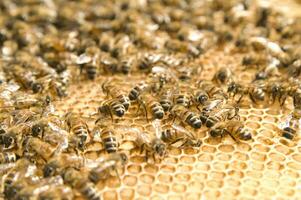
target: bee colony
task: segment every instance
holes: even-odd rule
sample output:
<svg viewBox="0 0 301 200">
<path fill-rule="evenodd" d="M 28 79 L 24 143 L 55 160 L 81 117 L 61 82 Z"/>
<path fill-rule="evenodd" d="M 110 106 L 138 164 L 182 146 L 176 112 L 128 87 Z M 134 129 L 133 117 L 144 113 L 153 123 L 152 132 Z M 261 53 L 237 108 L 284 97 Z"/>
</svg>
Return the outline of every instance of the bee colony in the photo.
<svg viewBox="0 0 301 200">
<path fill-rule="evenodd" d="M 301 18 L 289 18 L 267 4 L 249 0 L 120 0 L 43 1 L 37 0 L 1 0 L 0 5 L 0 88 L 1 116 L 0 139 L 0 155 L 1 193 L 0 198 L 18 200 L 36 199 L 40 200 L 77 199 L 301 199 L 301 148 L 300 144 L 301 92 Z"/>
</svg>

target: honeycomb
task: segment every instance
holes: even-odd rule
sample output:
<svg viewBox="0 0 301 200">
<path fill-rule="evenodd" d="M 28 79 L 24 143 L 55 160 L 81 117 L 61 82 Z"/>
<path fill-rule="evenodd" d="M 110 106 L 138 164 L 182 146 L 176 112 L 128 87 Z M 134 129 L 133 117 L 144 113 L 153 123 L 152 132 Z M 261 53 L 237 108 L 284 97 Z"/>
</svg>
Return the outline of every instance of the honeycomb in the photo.
<svg viewBox="0 0 301 200">
<path fill-rule="evenodd" d="M 290 99 L 281 110 L 278 106 L 270 107 L 252 104 L 248 99 L 244 99 L 240 108 L 240 115 L 246 126 L 252 130 L 253 140 L 248 142 L 241 141 L 237 143 L 227 136 L 221 139 L 213 139 L 208 134 L 208 129 L 204 127 L 194 132 L 203 141 L 200 148 L 182 148 L 168 147 L 168 153 L 161 162 L 145 162 L 144 157 L 135 146 L 131 130 L 122 129 L 122 126 L 139 127 L 144 130 L 153 131 L 152 126 L 141 116 L 136 116 L 135 111 L 138 107 L 132 106 L 125 116 L 117 120 L 121 128 L 115 127 L 117 131 L 122 131 L 124 137 L 121 141 L 120 149 L 129 155 L 129 161 L 120 174 L 120 182 L 117 177 L 113 177 L 97 184 L 99 190 L 103 199 L 185 199 L 294 199 L 301 199 L 301 149 L 300 140 L 290 141 L 280 137 L 278 125 L 284 121 L 293 108 Z M 74 83 L 70 86 L 67 98 L 54 102 L 57 114 L 61 116 L 70 111 L 87 116 L 88 124 L 90 128 L 94 126 L 94 121 L 88 118 L 92 113 L 96 113 L 100 103 L 107 98 L 102 91 L 101 84 L 108 80 L 113 80 L 116 85 L 127 91 L 136 84 L 145 79 L 143 75 L 134 75 L 128 76 L 114 75 L 109 77 L 102 76 L 93 81 L 84 80 L 79 83 Z M 236 81 L 243 83 L 249 83 L 254 77 L 254 71 L 243 70 L 240 63 L 246 53 L 230 51 L 234 46 L 229 44 L 222 49 L 218 48 L 212 48 L 196 60 L 196 64 L 200 63 L 204 66 L 199 79 L 210 80 L 218 69 L 227 65 L 236 73 Z M 89 144 L 85 157 L 95 159 L 103 155 L 102 144 Z M 80 195 L 76 193 L 76 199 L 83 199 Z"/>
<path fill-rule="evenodd" d="M 283 139 L 279 136 L 278 124 L 285 118 L 292 108 L 288 102 L 284 110 L 277 107 L 265 108 L 256 107 L 244 102 L 239 114 L 245 120 L 246 126 L 253 130 L 253 141 L 235 143 L 231 138 L 225 137 L 220 141 L 210 138 L 206 132 L 206 128 L 201 128 L 197 133 L 203 142 L 201 148 L 192 148 L 180 149 L 171 147 L 168 151 L 168 155 L 159 163 L 146 163 L 143 156 L 136 151 L 130 140 L 123 140 L 121 147 L 130 153 L 130 158 L 121 177 L 121 184 L 115 177 L 97 185 L 101 191 L 103 199 L 256 199 L 300 199 L 301 191 L 301 173 L 301 152 L 300 141 L 290 141 Z M 104 77 L 96 80 L 72 85 L 70 89 L 70 97 L 63 101 L 56 102 L 59 114 L 70 110 L 86 115 L 97 111 L 98 101 L 104 100 L 105 96 L 101 91 L 101 83 L 108 79 Z M 243 54 L 234 54 L 216 49 L 212 49 L 202 56 L 199 61 L 203 63 L 205 67 L 200 78 L 210 79 L 217 69 L 225 64 L 233 66 L 239 72 L 238 80 L 249 82 L 254 75 L 250 72 L 242 71 L 236 60 L 242 60 Z M 147 129 L 149 126 L 144 118 L 134 117 L 128 114 L 118 122 L 122 124 L 132 124 L 129 126 L 141 126 Z M 119 76 L 112 77 L 119 86 L 128 89 L 141 80 L 141 77 L 134 77 L 125 85 L 125 81 L 129 77 Z M 86 156 L 99 157 L 94 145 Z M 124 135 L 131 134 L 124 131 Z"/>
</svg>

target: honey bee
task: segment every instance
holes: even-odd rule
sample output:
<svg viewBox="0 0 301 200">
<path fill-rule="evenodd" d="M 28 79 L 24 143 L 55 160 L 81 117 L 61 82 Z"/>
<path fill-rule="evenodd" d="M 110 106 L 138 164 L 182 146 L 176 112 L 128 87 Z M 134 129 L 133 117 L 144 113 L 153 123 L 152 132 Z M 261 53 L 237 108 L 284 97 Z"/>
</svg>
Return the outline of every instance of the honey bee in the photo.
<svg viewBox="0 0 301 200">
<path fill-rule="evenodd" d="M 28 137 L 25 138 L 23 142 L 23 147 L 26 152 L 34 152 L 42 158 L 47 161 L 48 160 L 52 157 L 55 152 L 55 148 L 51 145 L 48 143 L 43 141 L 38 138 L 28 136 Z"/>
<path fill-rule="evenodd" d="M 155 134 L 153 133 L 147 132 L 143 132 L 137 133 L 136 143 L 137 145 L 140 149 L 141 153 L 145 152 L 145 160 L 148 161 L 149 157 L 152 157 L 154 161 L 158 158 L 161 160 L 165 155 L 166 153 L 166 144 L 160 139 L 160 135 L 159 131 L 156 130 Z"/>
<path fill-rule="evenodd" d="M 214 82 L 218 84 L 219 85 L 226 84 L 232 81 L 233 79 L 233 73 L 229 68 L 223 67 L 219 69 L 215 74 L 212 80 Z"/>
<path fill-rule="evenodd" d="M 134 68 L 136 59 L 135 58 L 134 56 L 123 56 L 120 61 L 119 63 L 119 67 L 120 71 L 124 74 L 128 74 L 132 72 Z"/>
<path fill-rule="evenodd" d="M 109 155 L 109 157 L 105 159 L 96 166 L 98 167 L 93 168 L 89 173 L 89 180 L 96 184 L 97 183 L 101 180 L 104 180 L 111 176 L 113 174 L 110 172 L 114 171 L 120 180 L 118 172 L 117 167 L 122 166 L 123 166 L 127 163 L 128 159 L 125 153 L 114 153 Z"/>
<path fill-rule="evenodd" d="M 72 132 L 79 140 L 78 147 L 80 150 L 84 150 L 85 148 L 85 146 L 89 138 L 89 128 L 87 124 L 83 118 L 81 118 L 81 116 L 75 113 L 70 112 L 66 114 L 65 119 L 66 122 L 69 128 L 69 132 Z"/>
<path fill-rule="evenodd" d="M 111 125 L 105 124 L 106 122 L 102 120 L 98 120 L 95 122 L 96 126 L 94 132 L 95 135 L 99 134 L 101 140 L 103 144 L 104 148 L 105 151 L 110 154 L 112 153 L 116 153 L 118 151 L 119 143 L 119 136 L 118 134 Z"/>
<path fill-rule="evenodd" d="M 16 162 L 19 157 L 16 153 L 12 152 L 2 152 L 4 153 L 0 153 L 0 164 L 11 163 Z"/>
<path fill-rule="evenodd" d="M 200 117 L 200 121 L 201 119 L 202 123 L 206 123 L 207 120 L 210 115 L 210 113 L 211 113 L 215 110 L 220 109 L 218 108 L 222 107 L 225 102 L 223 99 L 213 99 L 208 101 L 207 101 L 203 107 L 201 111 Z"/>
<path fill-rule="evenodd" d="M 106 82 L 102 84 L 102 89 L 106 94 L 112 96 L 110 97 L 118 99 L 121 104 L 123 105 L 127 112 L 131 103 L 129 97 L 121 90 L 115 86 L 113 82 Z"/>
<path fill-rule="evenodd" d="M 19 124 L 21 125 L 16 125 L 12 127 L 9 128 L 6 133 L 2 134 L 0 134 L 0 144 L 2 149 L 5 150 L 14 149 L 12 148 L 20 147 L 21 144 L 23 139 L 24 134 L 28 133 L 29 130 L 28 129 L 29 127 L 23 124 Z"/>
<path fill-rule="evenodd" d="M 164 91 L 163 90 L 161 95 L 159 95 L 160 97 L 159 103 L 160 103 L 164 111 L 165 112 L 169 111 L 172 108 L 173 104 L 173 99 L 172 97 L 173 91 L 172 89 L 168 89 Z"/>
<path fill-rule="evenodd" d="M 55 156 L 48 161 L 45 165 L 43 169 L 43 173 L 44 177 L 55 176 L 53 175 L 58 174 L 66 168 L 68 167 L 72 167 L 78 169 L 79 169 L 85 165 L 85 158 L 79 155 L 63 153 L 59 154 L 60 155 Z"/>
<path fill-rule="evenodd" d="M 148 73 L 151 72 L 153 65 L 159 61 L 161 57 L 161 54 L 153 54 L 149 53 L 146 53 L 142 54 L 138 62 L 138 69 L 142 71 L 144 71 Z"/>
<path fill-rule="evenodd" d="M 244 96 L 248 95 L 251 100 L 253 103 L 257 103 L 259 101 L 264 101 L 265 97 L 265 92 L 264 94 L 263 86 L 259 84 L 255 84 L 248 86 L 244 86 L 240 84 L 235 82 L 231 82 L 228 86 L 228 92 L 234 99 L 236 95 L 240 95 L 240 96 L 237 101 L 238 104 L 242 99 Z"/>
<path fill-rule="evenodd" d="M 13 65 L 12 65 L 7 69 L 4 68 L 4 70 L 9 70 L 8 73 L 12 73 L 13 76 L 18 83 L 20 83 L 23 88 L 28 89 L 30 89 L 34 92 L 32 93 L 37 93 L 41 91 L 42 89 L 42 85 L 36 82 L 37 77 L 36 79 L 37 74 L 35 74 L 31 71 L 27 70 L 20 65 L 17 64 Z"/>
<path fill-rule="evenodd" d="M 118 72 L 118 63 L 116 59 L 106 54 L 101 54 L 100 59 L 99 57 L 100 61 L 100 66 L 102 70 L 103 68 L 104 73 L 108 74 L 111 73 L 109 74 L 114 74 Z"/>
<path fill-rule="evenodd" d="M 209 100 L 209 96 L 208 93 L 202 90 L 196 90 L 196 92 L 194 94 L 194 100 L 197 104 L 197 108 L 199 109 L 199 105 L 203 105 Z"/>
<path fill-rule="evenodd" d="M 293 77 L 299 77 L 301 73 L 301 59 L 297 59 L 299 60 L 295 60 L 288 68 L 288 74 Z"/>
<path fill-rule="evenodd" d="M 207 93 L 210 98 L 212 98 L 217 99 L 215 98 L 227 99 L 227 95 L 224 92 L 222 88 L 216 86 L 210 81 L 201 80 L 197 85 L 198 89 L 205 92 L 206 93 Z"/>
<path fill-rule="evenodd" d="M 213 127 L 216 123 L 228 120 L 232 120 L 236 118 L 240 119 L 239 118 L 239 113 L 238 115 L 239 109 L 238 107 L 227 104 L 225 105 L 224 105 L 218 109 L 217 109 L 212 112 L 211 111 L 209 115 L 203 123 L 204 124 L 209 128 Z"/>
<path fill-rule="evenodd" d="M 256 13 L 258 13 L 258 15 L 256 21 L 256 26 L 263 27 L 267 27 L 268 21 L 269 16 L 270 18 L 271 13 L 271 9 L 265 6 L 260 6 L 259 8 L 258 6 Z"/>
<path fill-rule="evenodd" d="M 271 81 L 267 83 L 265 88 L 264 89 L 264 93 L 265 91 L 269 98 L 269 100 L 272 104 L 276 102 L 274 101 L 278 101 L 279 102 L 281 106 L 283 106 L 287 97 L 288 93 L 288 88 L 283 84 L 279 81 Z"/>
<path fill-rule="evenodd" d="M 187 108 L 191 106 L 192 104 L 192 98 L 190 94 L 186 93 L 179 92 L 179 93 L 177 92 L 173 94 L 173 101 L 175 105 L 181 105 Z"/>
<path fill-rule="evenodd" d="M 74 195 L 74 194 L 71 188 L 65 185 L 61 185 L 57 186 L 53 186 L 47 189 L 49 190 L 41 192 L 40 193 L 37 198 L 39 200 L 53 200 L 60 199 L 67 200 L 71 200 L 75 198 Z"/>
<path fill-rule="evenodd" d="M 222 137 L 226 135 L 227 134 L 229 134 L 232 139 L 237 142 L 237 141 L 242 140 L 246 141 L 252 139 L 252 136 L 250 132 L 244 125 L 242 121 L 232 120 L 229 121 L 219 122 L 212 127 L 209 132 L 210 136 L 214 137 L 214 138 L 218 137 Z"/>
<path fill-rule="evenodd" d="M 114 41 L 113 37 L 108 35 L 109 34 L 104 33 L 104 35 L 103 33 L 99 39 L 99 41 L 100 49 L 105 52 L 109 52 L 112 51 L 114 45 Z"/>
<path fill-rule="evenodd" d="M 192 127 L 192 128 L 197 129 L 201 128 L 202 124 L 202 122 L 198 116 L 197 115 L 197 114 L 189 110 L 185 107 L 181 105 L 177 105 L 172 108 L 171 113 L 175 120 L 175 118 L 178 118 L 181 122 L 182 123 L 187 124 Z"/>
<path fill-rule="evenodd" d="M 197 147 L 201 146 L 202 143 L 201 140 L 195 138 L 195 136 L 190 132 L 184 128 L 175 124 L 171 124 L 173 125 L 168 125 L 164 126 L 162 131 L 161 132 L 161 139 L 166 143 L 171 145 L 175 145 L 175 144 L 179 143 L 181 144 L 176 146 L 178 147 Z"/>
<path fill-rule="evenodd" d="M 264 54 L 259 54 L 251 53 L 243 57 L 242 61 L 242 65 L 246 67 L 246 68 L 252 66 L 256 66 L 256 68 L 260 68 L 258 67 L 266 65 L 269 61 L 269 57 L 268 56 Z"/>
<path fill-rule="evenodd" d="M 294 109 L 297 110 L 301 110 L 301 91 L 299 90 L 298 90 L 291 96 L 293 97 L 293 101 Z"/>
<path fill-rule="evenodd" d="M 298 136 L 298 134 L 300 127 L 300 122 L 301 124 L 300 118 L 297 117 L 293 114 L 292 114 L 287 117 L 287 119 L 282 123 L 280 123 L 279 129 L 280 127 L 281 136 L 287 139 L 292 140 Z"/>
<path fill-rule="evenodd" d="M 105 115 L 110 115 L 110 116 L 113 121 L 113 115 L 118 116 L 116 117 L 121 117 L 125 114 L 126 110 L 123 104 L 117 99 L 109 99 L 111 100 L 106 100 L 102 102 L 101 103 L 100 107 L 98 108 L 98 112 Z"/>
<path fill-rule="evenodd" d="M 84 67 L 84 68 L 86 71 L 86 72 L 88 79 L 93 80 L 96 78 L 98 71 L 98 69 L 96 65 L 92 63 L 88 63 L 90 64 L 86 64 Z"/>
<path fill-rule="evenodd" d="M 165 113 L 163 108 L 162 106 L 153 96 L 149 95 L 142 95 L 144 96 L 140 96 L 138 100 L 139 105 L 138 110 L 138 112 L 141 106 L 142 106 L 144 110 L 146 119 L 148 120 L 148 112 L 150 111 L 154 119 L 161 119 L 163 118 Z"/>
<path fill-rule="evenodd" d="M 149 89 L 149 85 L 148 84 L 144 82 L 141 82 L 139 83 L 132 88 L 129 93 L 129 98 L 132 102 L 133 101 L 137 100 L 140 95 L 145 92 Z"/>
<path fill-rule="evenodd" d="M 63 173 L 63 176 L 64 182 L 70 185 L 71 185 L 72 188 L 77 190 L 82 194 L 85 199 L 90 200 L 99 200 L 101 199 L 101 195 L 100 193 L 94 184 L 83 177 L 82 173 L 74 168 L 70 167 L 71 168 L 67 168 Z"/>
</svg>

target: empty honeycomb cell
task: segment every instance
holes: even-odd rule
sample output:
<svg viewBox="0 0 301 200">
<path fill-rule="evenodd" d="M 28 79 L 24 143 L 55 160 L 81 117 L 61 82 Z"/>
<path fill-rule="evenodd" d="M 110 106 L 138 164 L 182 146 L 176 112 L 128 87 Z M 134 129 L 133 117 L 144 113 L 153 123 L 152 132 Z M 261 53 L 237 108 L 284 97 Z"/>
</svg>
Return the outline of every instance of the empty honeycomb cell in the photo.
<svg viewBox="0 0 301 200">
<path fill-rule="evenodd" d="M 244 185 L 250 187 L 257 188 L 260 184 L 260 182 L 258 180 L 250 178 L 245 178 L 243 181 Z"/>
<path fill-rule="evenodd" d="M 203 172 L 194 172 L 192 175 L 192 179 L 197 181 L 202 180 L 203 180 L 207 179 L 208 175 L 206 172 L 202 173 Z"/>
<path fill-rule="evenodd" d="M 173 177 L 171 175 L 167 174 L 160 174 L 157 176 L 159 181 L 163 183 L 167 183 L 167 184 L 173 181 Z"/>
<path fill-rule="evenodd" d="M 233 145 L 219 145 L 218 148 L 220 151 L 229 153 L 234 151 L 234 149 Z"/>
<path fill-rule="evenodd" d="M 268 154 L 268 158 L 273 161 L 277 162 L 281 162 L 285 161 L 286 157 L 283 155 L 279 153 L 273 152 L 272 152 Z"/>
<path fill-rule="evenodd" d="M 186 173 L 179 173 L 174 175 L 175 181 L 182 182 L 187 182 L 191 179 L 191 175 Z"/>
<path fill-rule="evenodd" d="M 130 164 L 129 166 L 128 164 L 127 171 L 132 174 L 136 174 L 140 173 L 142 169 L 141 166 L 134 164 Z"/>
<path fill-rule="evenodd" d="M 120 195 L 121 199 L 127 200 L 131 200 L 134 199 L 135 195 L 135 193 L 134 189 L 128 188 L 123 188 L 122 190 L 121 188 Z"/>
<path fill-rule="evenodd" d="M 204 153 L 204 154 L 199 155 L 198 160 L 202 162 L 211 162 L 213 160 L 213 156 L 209 154 Z"/>
<path fill-rule="evenodd" d="M 251 129 L 256 130 L 260 128 L 262 126 L 257 122 L 252 121 L 248 121 L 244 124 Z"/>
<path fill-rule="evenodd" d="M 262 172 L 260 171 L 253 170 L 249 170 L 245 172 L 245 175 L 255 179 L 260 179 L 262 176 Z"/>
<path fill-rule="evenodd" d="M 119 181 L 118 177 L 113 177 L 111 178 L 106 181 L 106 185 L 111 188 L 116 188 L 120 186 L 120 179 Z"/>
<path fill-rule="evenodd" d="M 138 194 L 140 194 L 142 196 L 148 196 L 150 195 L 152 191 L 152 187 L 149 185 L 142 184 L 144 185 L 139 185 L 137 186 L 137 190 Z"/>
<path fill-rule="evenodd" d="M 258 151 L 262 153 L 265 153 L 269 151 L 271 149 L 265 145 L 261 144 L 254 144 L 253 146 L 254 150 L 255 148 L 257 152 Z"/>
<path fill-rule="evenodd" d="M 237 150 L 245 152 L 247 152 L 251 150 L 251 146 L 249 144 L 245 143 L 238 143 L 236 149 L 237 147 Z"/>
<path fill-rule="evenodd" d="M 210 177 L 213 179 L 221 179 L 222 180 L 226 175 L 226 173 L 225 172 L 213 171 L 209 174 L 209 178 Z"/>
<path fill-rule="evenodd" d="M 276 125 L 279 120 L 277 117 L 268 115 L 264 115 L 263 118 L 263 120 L 270 123 L 275 123 Z"/>
<path fill-rule="evenodd" d="M 274 170 L 282 170 L 284 168 L 283 164 L 282 164 L 278 162 L 270 161 L 266 164 L 267 168 L 267 169 Z"/>
<path fill-rule="evenodd" d="M 289 161 L 286 165 L 290 168 L 296 170 L 301 170 L 301 163 L 293 161 Z"/>
<path fill-rule="evenodd" d="M 248 196 L 252 196 L 252 197 L 256 196 L 258 192 L 257 189 L 248 187 L 242 187 L 242 189 L 240 193 L 245 195 Z"/>
<path fill-rule="evenodd" d="M 257 139 L 258 143 L 259 141 L 260 143 L 265 145 L 268 146 L 275 144 L 275 142 L 269 138 L 265 137 L 263 137 L 259 136 Z"/>
<path fill-rule="evenodd" d="M 269 187 L 261 187 L 258 189 L 259 193 L 265 197 L 272 196 L 273 196 L 277 193 L 271 188 L 273 188 L 270 184 Z M 262 199 L 259 197 L 258 197 L 258 198 Z"/>
<path fill-rule="evenodd" d="M 178 163 L 178 158 L 172 157 L 167 157 L 169 158 L 165 158 L 163 162 L 164 163 L 173 165 L 171 164 L 174 164 Z"/>
<path fill-rule="evenodd" d="M 212 168 L 212 169 L 217 170 L 226 170 L 229 166 L 229 164 L 228 163 L 214 162 L 211 164 Z"/>
<path fill-rule="evenodd" d="M 146 164 L 144 167 L 144 171 L 149 173 L 152 174 L 153 174 L 157 173 L 158 169 L 158 166 L 157 166 L 153 164 Z M 161 170 L 163 167 L 162 165 Z M 171 166 L 170 166 L 168 167 L 173 167 Z"/>
<path fill-rule="evenodd" d="M 253 122 L 258 122 L 262 121 L 262 115 L 254 115 L 252 114 L 248 116 L 248 121 Z"/>
<path fill-rule="evenodd" d="M 241 152 L 234 152 L 233 155 L 233 159 L 243 161 L 245 161 L 249 159 L 249 155 Z"/>
<path fill-rule="evenodd" d="M 274 131 L 264 128 L 259 128 L 261 129 L 257 130 L 257 135 L 258 135 L 268 138 L 273 138 L 275 134 L 274 135 Z M 268 143 L 263 143 L 268 145 L 270 144 Z"/>
<path fill-rule="evenodd" d="M 201 147 L 201 150 L 204 152 L 211 153 L 211 154 L 215 152 L 216 150 L 216 148 L 212 146 L 204 145 Z"/>
<path fill-rule="evenodd" d="M 181 162 L 186 164 L 190 164 L 194 163 L 196 159 L 194 158 L 196 157 L 188 156 L 181 156 L 180 160 Z"/>
<path fill-rule="evenodd" d="M 264 169 L 264 164 L 259 162 L 253 161 L 251 161 L 250 166 L 251 169 L 261 171 Z"/>
<path fill-rule="evenodd" d="M 228 175 L 235 178 L 240 179 L 244 177 L 244 175 L 242 171 L 238 170 L 231 170 L 227 172 Z"/>
<path fill-rule="evenodd" d="M 273 131 L 277 131 L 278 130 L 278 126 L 276 126 L 276 125 L 272 123 L 262 122 L 261 126 L 268 130 Z"/>
<path fill-rule="evenodd" d="M 291 156 L 296 162 L 301 163 L 301 154 L 299 153 L 294 153 L 296 154 L 292 154 Z"/>
<path fill-rule="evenodd" d="M 260 162 L 264 162 L 266 159 L 267 158 L 265 153 L 253 152 L 250 154 L 250 158 L 254 160 L 255 161 Z"/>
<path fill-rule="evenodd" d="M 164 172 L 165 173 L 174 173 L 176 169 L 175 168 L 174 166 L 170 165 L 163 165 L 160 167 L 160 171 Z"/>
<path fill-rule="evenodd" d="M 170 186 L 165 184 L 159 183 L 161 184 L 155 184 L 153 187 L 154 191 L 155 191 L 162 194 L 168 193 L 170 188 L 169 189 Z"/>
<path fill-rule="evenodd" d="M 231 154 L 225 153 L 217 153 L 216 158 L 218 159 L 216 160 L 225 161 L 230 161 L 232 157 Z"/>
<path fill-rule="evenodd" d="M 184 172 L 183 173 L 187 172 L 191 172 L 193 169 L 194 168 L 190 165 L 187 165 L 181 164 L 177 166 L 177 172 L 182 172 L 180 173 Z"/>
<path fill-rule="evenodd" d="M 199 200 L 201 195 L 199 194 L 201 193 L 187 193 L 189 194 L 185 194 L 185 198 L 191 200 Z"/>
<path fill-rule="evenodd" d="M 239 170 L 243 170 L 247 168 L 247 164 L 244 162 L 236 161 L 234 161 L 230 163 L 229 166 L 229 167 Z"/>
<path fill-rule="evenodd" d="M 143 183 L 148 184 L 152 184 L 154 182 L 154 178 L 155 179 L 153 175 L 145 174 L 141 174 L 139 178 L 139 181 L 140 179 Z"/>
<path fill-rule="evenodd" d="M 194 155 L 198 154 L 199 150 L 196 148 L 186 148 L 185 150 L 184 148 L 184 153 L 187 155 Z"/>
<path fill-rule="evenodd" d="M 178 183 L 174 183 L 171 187 L 172 191 L 176 193 L 182 193 L 186 191 L 187 189 L 187 188 L 186 184 Z"/>
<path fill-rule="evenodd" d="M 128 186 L 133 186 L 137 184 L 137 177 L 133 175 L 125 175 L 122 180 L 123 180 L 123 183 Z"/>
<path fill-rule="evenodd" d="M 208 187 L 217 189 L 222 187 L 223 185 L 223 180 L 216 180 L 212 179 L 207 181 L 206 180 L 206 184 Z"/>
<path fill-rule="evenodd" d="M 220 197 L 221 193 L 220 191 L 211 189 L 212 190 L 205 190 L 203 194 L 205 199 L 215 199 Z"/>
<path fill-rule="evenodd" d="M 296 181 L 294 179 L 285 177 L 281 177 L 279 180 L 279 183 L 280 181 L 281 185 L 284 185 L 288 187 L 295 187 L 296 185 Z"/>
<path fill-rule="evenodd" d="M 179 195 L 169 195 L 168 198 L 168 200 L 183 200 L 183 197 Z"/>
<path fill-rule="evenodd" d="M 103 198 L 107 200 L 114 200 L 118 199 L 118 197 L 117 192 L 113 190 L 108 190 L 110 191 L 105 191 L 103 194 Z"/>
<path fill-rule="evenodd" d="M 149 198 L 152 200 L 161 200 L 163 198 L 158 195 L 153 195 Z"/>
<path fill-rule="evenodd" d="M 289 197 L 293 196 L 295 192 L 294 191 L 293 189 L 285 187 L 279 187 L 278 190 L 279 193 L 287 197 Z"/>
<path fill-rule="evenodd" d="M 275 148 L 275 150 L 285 155 L 288 155 L 292 153 L 294 151 L 286 146 L 282 145 L 276 145 Z"/>
</svg>

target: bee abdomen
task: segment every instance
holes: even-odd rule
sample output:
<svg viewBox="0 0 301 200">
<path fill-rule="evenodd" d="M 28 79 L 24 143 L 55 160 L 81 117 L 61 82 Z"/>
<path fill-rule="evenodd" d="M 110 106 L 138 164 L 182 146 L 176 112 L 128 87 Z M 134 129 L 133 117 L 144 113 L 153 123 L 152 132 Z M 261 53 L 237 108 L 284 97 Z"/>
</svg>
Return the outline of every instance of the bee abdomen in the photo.
<svg viewBox="0 0 301 200">
<path fill-rule="evenodd" d="M 86 183 L 82 183 L 82 189 L 81 187 L 80 191 L 83 195 L 84 197 L 85 195 L 86 199 L 93 200 L 100 200 L 101 198 L 99 193 L 94 184 L 90 182 Z"/>
<path fill-rule="evenodd" d="M 125 110 L 129 110 L 128 109 L 130 105 L 130 101 L 129 97 L 128 97 L 124 95 L 121 95 L 117 97 L 120 103 L 124 106 Z"/>
<path fill-rule="evenodd" d="M 185 121 L 186 121 L 186 123 L 190 125 L 192 127 L 196 129 L 201 128 L 202 123 L 200 119 L 195 114 L 191 112 L 189 112 Z"/>
<path fill-rule="evenodd" d="M 108 154 L 109 153 L 113 153 L 117 152 L 118 144 L 116 137 L 115 137 L 111 131 L 105 131 L 104 133 L 103 131 L 102 139 L 104 146 L 104 147 Z"/>
<path fill-rule="evenodd" d="M 152 112 L 153 116 L 157 119 L 162 119 L 164 115 L 164 110 L 160 103 L 156 102 L 154 102 L 151 107 Z"/>
<path fill-rule="evenodd" d="M 88 65 L 87 67 L 86 65 L 86 70 L 88 79 L 93 80 L 96 78 L 97 70 L 97 68 L 96 67 L 92 65 Z"/>
<path fill-rule="evenodd" d="M 285 127 L 283 130 L 282 135 L 284 137 L 291 140 L 293 139 L 295 134 L 296 134 L 296 131 L 293 129 L 289 127 Z"/>
<path fill-rule="evenodd" d="M 132 101 L 137 100 L 138 96 L 139 98 L 140 92 L 140 88 L 138 86 L 134 87 L 130 92 L 129 95 L 129 99 Z"/>
<path fill-rule="evenodd" d="M 164 99 L 160 101 L 160 103 L 164 111 L 166 112 L 170 110 L 172 106 L 172 102 L 166 99 L 167 100 Z"/>
<path fill-rule="evenodd" d="M 181 95 L 177 97 L 176 100 L 176 104 L 179 104 L 184 106 L 185 107 L 189 107 L 190 106 L 190 102 L 189 98 L 185 97 L 187 96 Z"/>
<path fill-rule="evenodd" d="M 11 152 L 5 152 L 1 154 L 0 157 L 0 164 L 2 164 L 16 162 L 17 159 L 17 155 L 15 153 Z"/>
<path fill-rule="evenodd" d="M 122 117 L 125 113 L 126 110 L 124 106 L 119 101 L 117 102 L 118 101 L 114 102 L 111 104 L 111 106 L 113 110 L 115 115 L 119 117 Z"/>
</svg>

